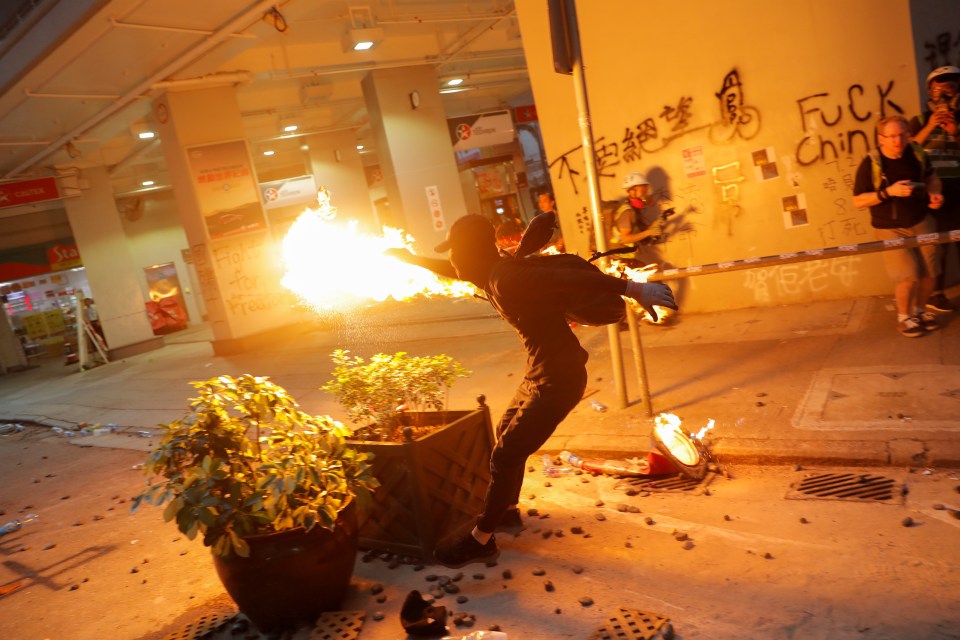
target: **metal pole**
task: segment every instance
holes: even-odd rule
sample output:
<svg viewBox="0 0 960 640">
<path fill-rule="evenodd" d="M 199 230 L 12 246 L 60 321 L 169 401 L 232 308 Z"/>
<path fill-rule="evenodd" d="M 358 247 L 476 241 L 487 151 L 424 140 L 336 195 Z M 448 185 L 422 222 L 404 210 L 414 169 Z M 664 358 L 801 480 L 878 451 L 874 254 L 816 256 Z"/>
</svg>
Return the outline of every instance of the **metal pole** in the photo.
<svg viewBox="0 0 960 640">
<path fill-rule="evenodd" d="M 582 147 L 584 151 L 586 179 L 595 235 L 597 250 L 603 252 L 607 250 L 607 240 L 604 233 L 599 193 L 598 173 L 594 148 L 594 141 L 590 119 L 584 68 L 579 36 L 575 0 L 564 0 L 564 12 L 572 69 Z M 620 409 L 626 408 L 628 403 L 621 347 L 619 325 L 608 325 L 608 334 L 610 345 L 610 355 Z"/>
<path fill-rule="evenodd" d="M 653 417 L 653 411 L 644 354 L 637 315 L 634 311 L 632 305 L 627 304 L 627 317 L 629 328 L 636 372 L 641 389 L 641 395 L 642 403 L 648 417 Z"/>
</svg>

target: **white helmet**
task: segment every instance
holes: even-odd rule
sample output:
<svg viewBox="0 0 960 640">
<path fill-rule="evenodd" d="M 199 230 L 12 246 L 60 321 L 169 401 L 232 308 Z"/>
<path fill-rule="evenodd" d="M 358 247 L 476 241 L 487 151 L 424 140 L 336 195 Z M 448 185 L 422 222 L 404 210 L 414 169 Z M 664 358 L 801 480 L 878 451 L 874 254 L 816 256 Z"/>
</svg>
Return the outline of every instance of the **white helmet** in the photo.
<svg viewBox="0 0 960 640">
<path fill-rule="evenodd" d="M 645 185 L 650 185 L 645 175 L 639 172 L 634 172 L 627 175 L 624 180 L 622 186 L 625 191 L 633 187 Z"/>
<path fill-rule="evenodd" d="M 941 76 L 960 76 L 960 69 L 956 66 L 951 66 L 943 66 L 936 69 L 929 73 L 926 80 L 927 85 Z M 953 80 L 957 80 L 957 78 L 953 78 Z M 940 80 L 945 82 L 946 80 Z"/>
</svg>

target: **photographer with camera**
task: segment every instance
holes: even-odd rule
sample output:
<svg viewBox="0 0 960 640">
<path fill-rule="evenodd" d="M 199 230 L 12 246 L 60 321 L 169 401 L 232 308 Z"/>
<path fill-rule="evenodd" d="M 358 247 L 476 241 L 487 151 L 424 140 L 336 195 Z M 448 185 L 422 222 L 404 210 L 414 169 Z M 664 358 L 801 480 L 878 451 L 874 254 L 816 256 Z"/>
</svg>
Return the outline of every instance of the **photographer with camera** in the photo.
<svg viewBox="0 0 960 640">
<path fill-rule="evenodd" d="M 944 204 L 940 211 L 934 216 L 937 232 L 960 229 L 960 141 L 957 136 L 957 123 L 960 116 L 960 68 L 953 66 L 944 66 L 936 69 L 927 76 L 928 108 L 919 116 L 910 120 L 911 140 L 923 147 L 942 184 Z M 960 253 L 956 246 L 942 245 L 940 249 L 940 272 L 936 279 L 934 292 L 927 304 L 927 308 L 942 312 L 949 312 L 956 309 L 945 295 L 949 256 L 954 255 L 956 263 L 960 267 Z"/>
<path fill-rule="evenodd" d="M 869 207 L 871 219 L 878 240 L 884 241 L 933 233 L 936 227 L 930 209 L 939 209 L 943 202 L 940 180 L 929 163 L 923 149 L 909 140 L 907 120 L 901 114 L 881 118 L 876 125 L 878 149 L 873 151 L 861 162 L 855 178 L 853 204 L 858 208 Z M 897 312 L 897 330 L 906 337 L 919 337 L 939 328 L 934 314 L 925 308 L 932 292 L 939 269 L 938 245 L 924 244 L 918 247 L 907 247 L 883 251 L 882 255 L 889 275 L 894 284 L 894 295 Z"/>
</svg>

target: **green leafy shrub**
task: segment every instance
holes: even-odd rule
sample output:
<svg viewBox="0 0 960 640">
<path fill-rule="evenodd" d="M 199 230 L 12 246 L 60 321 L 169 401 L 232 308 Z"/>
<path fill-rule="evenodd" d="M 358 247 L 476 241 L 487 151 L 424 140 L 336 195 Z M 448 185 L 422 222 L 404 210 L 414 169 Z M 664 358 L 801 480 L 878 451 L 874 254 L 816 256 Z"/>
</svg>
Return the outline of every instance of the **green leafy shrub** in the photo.
<svg viewBox="0 0 960 640">
<path fill-rule="evenodd" d="M 165 521 L 175 520 L 178 529 L 192 539 L 203 533 L 203 543 L 219 556 L 250 555 L 245 536 L 273 533 L 301 527 L 308 530 L 316 526 L 333 530 L 340 510 L 353 498 L 364 504 L 370 502 L 370 492 L 380 484 L 371 474 L 370 455 L 348 446 L 349 428 L 327 416 L 314 416 L 304 413 L 287 391 L 264 378 L 246 374 L 237 378 L 222 376 L 190 383 L 200 394 L 190 402 L 190 414 L 167 425 L 161 442 L 149 455 L 144 467 L 151 476 L 146 488 L 133 499 L 133 511 L 143 503 L 166 506 L 163 516 Z"/>
<path fill-rule="evenodd" d="M 410 356 L 405 351 L 389 355 L 380 353 L 372 356 L 368 362 L 361 357 L 350 356 L 348 350 L 335 350 L 331 356 L 335 366 L 332 380 L 323 385 L 322 390 L 332 394 L 347 412 L 351 420 L 360 426 L 354 434 L 355 438 L 367 440 L 398 440 L 397 429 L 405 425 L 404 416 L 413 415 L 422 421 L 426 411 L 445 411 L 450 389 L 457 379 L 472 374 L 456 360 L 445 354 L 433 356 Z"/>
</svg>

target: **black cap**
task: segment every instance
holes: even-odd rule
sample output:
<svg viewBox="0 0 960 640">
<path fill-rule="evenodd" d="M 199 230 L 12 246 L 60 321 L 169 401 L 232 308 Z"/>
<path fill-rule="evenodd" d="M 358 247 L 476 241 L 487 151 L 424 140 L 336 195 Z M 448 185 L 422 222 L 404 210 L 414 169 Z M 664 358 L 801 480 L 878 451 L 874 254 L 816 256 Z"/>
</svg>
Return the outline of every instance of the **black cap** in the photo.
<svg viewBox="0 0 960 640">
<path fill-rule="evenodd" d="M 453 223 L 448 231 L 446 240 L 436 246 L 435 251 L 441 254 L 455 247 L 470 247 L 485 244 L 495 245 L 496 235 L 494 227 L 484 216 L 476 214 L 470 214 L 460 218 Z"/>
</svg>

